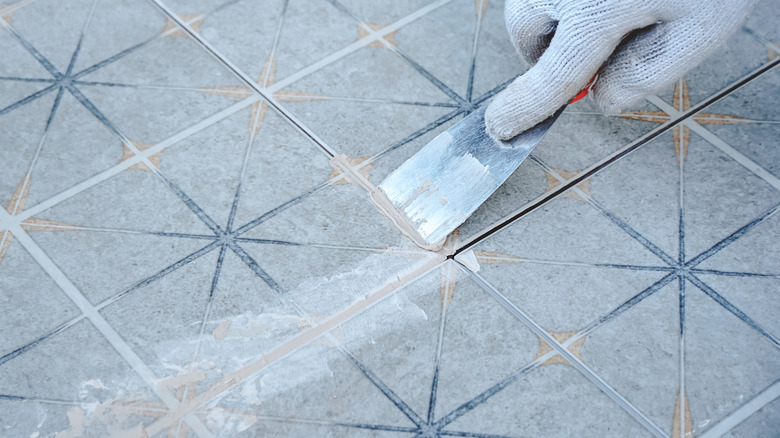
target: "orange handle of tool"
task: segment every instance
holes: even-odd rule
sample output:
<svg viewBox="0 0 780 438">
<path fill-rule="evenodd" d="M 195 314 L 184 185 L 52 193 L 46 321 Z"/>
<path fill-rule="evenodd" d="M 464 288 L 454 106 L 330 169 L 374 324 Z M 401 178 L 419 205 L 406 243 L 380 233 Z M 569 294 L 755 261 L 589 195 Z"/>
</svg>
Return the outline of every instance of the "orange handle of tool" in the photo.
<svg viewBox="0 0 780 438">
<path fill-rule="evenodd" d="M 598 76 L 598 73 L 595 73 L 590 79 L 584 88 L 576 95 L 570 100 L 569 105 L 584 98 L 589 92 L 592 87 Z"/>
</svg>

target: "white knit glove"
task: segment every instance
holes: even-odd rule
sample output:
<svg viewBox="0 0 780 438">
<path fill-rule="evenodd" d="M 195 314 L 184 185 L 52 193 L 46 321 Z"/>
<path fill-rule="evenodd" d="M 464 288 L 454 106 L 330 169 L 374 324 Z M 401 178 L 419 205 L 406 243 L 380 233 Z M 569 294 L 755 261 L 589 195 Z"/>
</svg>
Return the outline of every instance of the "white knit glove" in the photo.
<svg viewBox="0 0 780 438">
<path fill-rule="evenodd" d="M 499 139 L 506 140 L 535 125 L 551 115 L 585 87 L 591 77 L 598 71 L 600 75 L 592 89 L 592 96 L 605 114 L 615 114 L 646 95 L 654 93 L 674 82 L 712 53 L 745 19 L 758 0 L 505 0 L 505 19 L 510 36 L 519 52 L 535 65 L 494 98 L 486 112 L 485 120 L 488 131 Z"/>
</svg>

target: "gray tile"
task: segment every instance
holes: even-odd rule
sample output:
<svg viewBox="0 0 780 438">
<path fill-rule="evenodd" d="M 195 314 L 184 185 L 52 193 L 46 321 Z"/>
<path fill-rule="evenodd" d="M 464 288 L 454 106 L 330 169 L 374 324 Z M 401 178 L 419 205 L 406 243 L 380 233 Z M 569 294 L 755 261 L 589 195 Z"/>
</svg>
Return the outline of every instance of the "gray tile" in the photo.
<svg viewBox="0 0 780 438">
<path fill-rule="evenodd" d="M 123 157 L 122 142 L 69 93 L 63 93 L 41 145 L 39 154 L 32 170 L 29 194 L 27 200 L 30 206 L 35 205 L 92 176 L 119 163 Z M 46 110 L 45 115 L 52 114 Z"/>
<path fill-rule="evenodd" d="M 666 132 L 656 139 L 610 166 L 591 178 L 589 186 L 594 200 L 646 238 L 672 258 L 677 259 L 680 239 L 679 232 L 680 200 L 680 168 L 679 159 L 676 155 L 674 138 L 671 132 Z"/>
<path fill-rule="evenodd" d="M 680 375 L 680 339 L 678 286 L 676 280 L 635 305 L 616 318 L 606 323 L 585 338 L 581 350 L 583 362 L 666 433 L 672 434 L 675 409 L 678 395 Z"/>
<path fill-rule="evenodd" d="M 46 69 L 33 57 L 11 33 L 3 29 L 0 33 L 0 47 L 3 51 L 6 60 L 0 67 L 0 90 L 0 111 L 28 96 L 51 85 L 51 82 L 42 82 L 24 81 L 24 79 L 32 80 L 43 79 L 53 79 Z"/>
<path fill-rule="evenodd" d="M 414 12 L 429 3 L 433 0 L 403 0 L 391 2 L 386 2 L 379 0 L 341 0 L 339 3 L 346 7 L 349 11 L 360 19 L 368 23 L 384 25 L 382 24 L 388 24 Z"/>
<path fill-rule="evenodd" d="M 298 333 L 306 322 L 235 255 L 228 248 L 220 261 L 220 249 L 211 252 L 115 301 L 100 311 L 103 316 L 132 347 L 157 376 L 175 380 L 182 375 L 206 374 L 196 382 L 198 390 L 210 386 L 225 375 L 251 362 Z"/>
<path fill-rule="evenodd" d="M 649 432 L 633 420 L 630 416 L 573 368 L 562 364 L 553 364 L 534 369 L 518 378 L 509 386 L 453 423 L 446 429 L 489 434 L 552 437 L 585 436 L 651 436 Z"/>
<path fill-rule="evenodd" d="M 97 108 L 106 120 L 130 140 L 145 145 L 154 144 L 249 96 L 250 92 L 226 69 L 189 38 L 174 33 L 154 40 L 141 48 L 91 73 L 81 77 L 77 85 L 79 89 Z"/>
<path fill-rule="evenodd" d="M 145 384 L 114 350 L 101 334 L 88 321 L 84 320 L 39 344 L 32 349 L 0 366 L 0 393 L 24 398 L 81 403 L 100 403 L 124 395 L 144 390 Z M 86 345 L 90 348 L 73 348 Z"/>
<path fill-rule="evenodd" d="M 732 115 L 727 123 L 707 124 L 706 128 L 735 149 L 753 161 L 776 177 L 780 177 L 780 153 L 777 138 L 780 138 L 780 112 L 777 108 L 775 98 L 780 92 L 780 71 L 776 68 L 767 72 L 716 103 L 705 111 L 709 113 Z"/>
<path fill-rule="evenodd" d="M 9 213 L 20 212 L 19 207 L 8 209 L 9 204 L 15 194 L 19 193 L 18 199 L 28 199 L 23 195 L 25 190 L 29 191 L 29 182 L 25 183 L 26 178 L 41 143 L 44 133 L 47 119 L 54 103 L 55 95 L 50 94 L 20 107 L 4 115 L 0 115 L 0 142 L 8 147 L 3 147 L 3 158 L 0 162 L 0 203 Z M 22 209 L 31 207 L 25 202 Z"/>
<path fill-rule="evenodd" d="M 255 119 L 263 110 L 262 106 L 257 106 L 248 114 L 243 112 L 221 124 L 220 130 L 230 130 L 233 136 L 250 136 L 254 129 L 257 133 L 251 146 L 251 153 L 248 158 L 235 219 L 234 229 L 241 227 L 279 208 L 292 202 L 328 180 L 334 172 L 326 154 L 270 109 L 266 110 L 265 116 Z M 231 148 L 247 148 L 247 142 L 239 142 Z M 215 142 L 215 147 L 220 148 L 226 136 L 216 133 L 221 136 L 219 142 Z M 208 196 L 224 199 L 225 195 L 209 192 Z M 229 191 L 226 195 L 233 195 L 235 191 Z M 234 202 L 231 197 L 227 202 Z M 183 177 L 185 169 L 181 168 Z"/>
<path fill-rule="evenodd" d="M 507 252 L 497 252 L 477 250 L 475 254 L 480 265 L 480 273 L 495 287 L 546 330 L 557 333 L 566 333 L 583 329 L 602 318 L 654 284 L 664 276 L 665 272 L 648 271 L 616 267 L 603 267 L 586 264 L 568 264 L 565 260 L 561 262 L 535 259 L 524 260 Z"/>
<path fill-rule="evenodd" d="M 346 14 L 327 2 L 308 0 L 293 0 L 288 2 L 276 1 L 265 4 L 259 8 L 256 3 L 249 1 L 232 2 L 215 10 L 211 10 L 211 5 L 199 5 L 197 12 L 206 16 L 201 20 L 193 23 L 195 30 L 220 52 L 263 87 L 267 87 L 306 66 L 354 42 L 358 37 L 358 23 Z M 192 17 L 198 6 L 182 5 L 176 11 L 184 11 L 184 18 Z"/>
<path fill-rule="evenodd" d="M 2 231 L 0 235 L 0 299 L 4 315 L 0 326 L 4 336 L 0 338 L 0 360 L 5 360 L 17 350 L 49 334 L 54 330 L 78 316 L 80 312 L 19 243 L 15 242 L 10 232 Z"/>
<path fill-rule="evenodd" d="M 755 8 L 745 24 L 745 28 L 749 30 L 759 37 L 763 39 L 767 42 L 773 42 L 776 46 L 780 36 L 780 32 L 775 24 L 777 13 L 776 5 L 773 0 L 762 0 L 757 3 Z"/>
<path fill-rule="evenodd" d="M 684 75 L 688 86 L 688 97 L 682 99 L 682 110 L 688 109 L 689 105 L 694 105 L 721 90 L 760 66 L 767 61 L 767 49 L 748 32 L 741 28 L 711 55 Z M 670 104 L 674 104 L 674 87 L 669 87 L 666 91 L 659 93 L 660 97 Z M 680 93 L 681 98 L 685 93 Z M 680 110 L 680 106 L 675 106 Z"/>
<path fill-rule="evenodd" d="M 747 273 L 757 273 L 775 275 L 780 271 L 780 251 L 774 243 L 780 230 L 780 217 L 776 213 L 721 250 L 702 262 L 698 267 L 702 269 L 707 269 Z"/>
<path fill-rule="evenodd" d="M 722 436 L 726 438 L 748 437 L 763 438 L 770 438 L 776 436 L 777 431 L 780 430 L 780 399 L 775 399 L 752 415 L 747 419 Z"/>
<path fill-rule="evenodd" d="M 654 254 L 607 217 L 583 200 L 570 197 L 560 197 L 535 210 L 478 245 L 475 250 L 497 253 L 538 261 L 567 262 L 590 264 L 607 264 L 653 266 L 664 266 L 663 262 Z"/>
<path fill-rule="evenodd" d="M 436 106 L 440 104 L 452 105 L 450 98 L 407 63 L 388 49 L 373 47 L 366 47 L 286 87 L 284 91 L 297 92 L 306 98 L 287 101 L 284 105 L 336 152 L 345 154 L 353 158 L 363 158 L 377 154 L 454 109 L 450 106 Z"/>
<path fill-rule="evenodd" d="M 689 283 L 686 295 L 685 350 L 685 389 L 689 402 L 694 434 L 710 425 L 715 424 L 777 380 L 780 375 L 780 353 L 774 345 L 734 315 L 730 314 L 721 306 L 698 290 Z"/>
<path fill-rule="evenodd" d="M 776 277 L 772 278 L 761 278 L 738 276 L 725 276 L 700 274 L 701 280 L 711 287 L 727 300 L 738 308 L 770 334 L 776 337 L 780 336 L 780 323 L 777 316 L 780 311 L 780 305 L 775 299 L 777 292 L 780 288 L 780 279 Z"/>
<path fill-rule="evenodd" d="M 228 393 L 218 401 L 205 407 L 205 416 L 213 415 L 218 418 L 222 411 L 242 413 L 251 412 L 257 420 L 250 425 L 252 433 L 260 435 L 267 433 L 301 430 L 307 431 L 330 430 L 326 435 L 336 436 L 340 426 L 347 424 L 377 426 L 413 427 L 413 423 L 349 360 L 338 350 L 320 342 L 301 348 L 281 361 L 266 368 Z M 281 419 L 291 425 L 278 424 Z M 355 434 L 365 431 L 358 429 Z"/>
<path fill-rule="evenodd" d="M 686 256 L 690 258 L 708 249 L 770 209 L 780 201 L 780 192 L 719 151 L 695 134 L 690 135 L 690 145 L 684 168 L 684 191 L 683 206 L 685 226 Z"/>
</svg>

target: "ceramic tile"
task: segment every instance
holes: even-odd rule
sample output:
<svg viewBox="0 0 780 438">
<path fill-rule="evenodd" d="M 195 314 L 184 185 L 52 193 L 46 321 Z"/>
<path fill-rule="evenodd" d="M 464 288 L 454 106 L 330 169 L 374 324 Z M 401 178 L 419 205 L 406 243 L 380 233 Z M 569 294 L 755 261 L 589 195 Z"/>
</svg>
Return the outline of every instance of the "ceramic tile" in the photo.
<svg viewBox="0 0 780 438">
<path fill-rule="evenodd" d="M 174 380 L 205 373 L 193 381 L 197 390 L 205 389 L 223 376 L 249 363 L 299 332 L 306 322 L 282 297 L 253 272 L 229 249 L 216 248 L 209 253 L 112 301 L 100 312 L 106 319 L 133 348 L 157 376 Z"/>
<path fill-rule="evenodd" d="M 365 1 L 357 0 L 340 0 L 339 3 L 357 17 L 365 22 L 375 24 L 387 24 L 400 19 L 406 15 L 410 14 L 432 2 L 431 0 L 403 0 L 391 2 L 386 2 L 374 0 Z"/>
<path fill-rule="evenodd" d="M 498 435 L 559 437 L 572 436 L 651 436 L 648 432 L 574 369 L 564 364 L 552 364 L 535 369 L 519 377 L 515 382 L 480 406 L 454 421 L 445 429 Z"/>
<path fill-rule="evenodd" d="M 753 12 L 748 18 L 745 24 L 745 28 L 752 32 L 759 37 L 763 39 L 767 42 L 772 42 L 776 45 L 780 36 L 780 32 L 774 24 L 774 19 L 776 16 L 776 6 L 772 0 L 760 0 L 757 4 Z"/>
<path fill-rule="evenodd" d="M 780 427 L 780 399 L 776 399 L 768 404 L 724 435 L 724 438 L 733 438 L 745 436 L 749 436 L 759 438 L 768 438 L 774 435 Z"/>
<path fill-rule="evenodd" d="M 780 355 L 777 346 L 698 289 L 689 285 L 685 303 L 685 389 L 689 403 L 694 433 L 705 430 L 708 425 L 714 424 L 776 381 L 780 367 Z"/>
<path fill-rule="evenodd" d="M 678 285 L 676 280 L 648 296 L 615 318 L 605 323 L 586 337 L 582 343 L 581 352 L 583 362 L 666 433 L 671 434 L 674 429 L 676 407 L 680 378 L 680 333 Z"/>
<path fill-rule="evenodd" d="M 667 88 L 665 92 L 659 94 L 665 101 L 683 109 L 698 103 L 734 82 L 759 67 L 767 61 L 767 48 L 745 29 L 741 29 L 736 32 L 708 58 L 685 74 L 685 78 L 688 83 L 688 92 L 675 102 L 672 87 Z"/>
<path fill-rule="evenodd" d="M 24 229 L 33 242 L 0 231 L 0 305 L 4 313 L 0 362 L 0 436 L 434 436 L 645 436 L 652 432 L 634 420 L 644 415 L 663 434 L 708 434 L 750 409 L 756 411 L 729 432 L 737 436 L 773 436 L 776 405 L 759 397 L 778 381 L 777 264 L 778 154 L 774 153 L 776 71 L 766 72 L 692 118 L 702 127 L 672 129 L 486 238 L 452 259 L 414 247 L 371 203 L 367 190 L 334 167 L 330 156 L 343 153 L 354 169 L 375 185 L 438 134 L 493 97 L 512 78 L 528 69 L 506 36 L 502 2 L 476 0 L 379 2 L 296 0 L 259 3 L 246 0 L 70 1 L 36 0 L 1 6 L 0 125 L 0 229 Z M 569 106 L 529 160 L 451 237 L 452 248 L 466 244 L 566 181 L 671 119 L 655 97 L 606 118 L 589 97 Z M 659 96 L 683 112 L 777 55 L 774 4 L 764 0 L 743 28 L 711 58 Z M 89 301 L 122 343 L 112 346 L 56 285 L 69 280 Z M 279 114 L 229 72 L 228 60 L 282 105 Z M 208 43 L 189 38 L 154 4 L 164 3 Z M 533 331 L 545 330 L 573 354 L 560 356 Z M 161 149 L 133 166 L 124 161 L 154 145 Z M 168 392 L 180 405 L 171 411 L 151 391 Z M 360 40 L 390 24 L 397 26 L 380 41 Z"/>
<path fill-rule="evenodd" d="M 780 112 L 775 104 L 774 98 L 780 91 L 780 71 L 776 68 L 715 103 L 705 111 L 712 113 L 729 115 L 731 123 L 724 122 L 704 126 L 719 138 L 776 177 L 780 177 L 780 159 L 776 140 L 780 134 Z"/>
<path fill-rule="evenodd" d="M 3 243 L 0 248 L 0 295 L 4 316 L 0 327 L 4 336 L 0 338 L 0 362 L 4 362 L 21 353 L 19 349 L 50 335 L 77 317 L 80 313 L 69 299 L 43 271 L 21 245 L 14 241 L 13 235 L 6 231 L 1 231 L 0 236 Z"/>
<path fill-rule="evenodd" d="M 275 82 L 352 43 L 358 38 L 358 23 L 342 11 L 327 2 L 307 0 L 265 2 L 262 7 L 251 1 L 225 2 L 220 6 L 201 4 L 176 5 L 174 9 L 185 19 L 190 19 L 194 29 L 221 53 L 252 78 L 256 78 L 261 87 L 269 87 Z"/>
<path fill-rule="evenodd" d="M 352 158 L 366 158 L 380 152 L 454 109 L 450 98 L 400 57 L 386 48 L 368 47 L 359 50 L 290 85 L 282 90 L 302 96 L 283 104 L 337 153 L 343 153 Z"/>
<path fill-rule="evenodd" d="M 251 424 L 243 428 L 259 435 L 281 433 L 286 430 L 321 431 L 327 436 L 337 436 L 339 432 L 351 427 L 355 436 L 364 436 L 361 425 L 377 426 L 399 426 L 411 430 L 414 424 L 402 413 L 392 401 L 363 374 L 359 368 L 336 348 L 319 343 L 300 349 L 277 364 L 271 365 L 224 396 L 217 402 L 206 407 L 201 415 L 221 417 L 221 412 L 226 411 L 234 414 L 247 413 L 251 420 L 242 422 Z M 230 429 L 222 427 L 223 435 L 229 435 Z M 286 423 L 280 423 L 277 419 L 284 419 Z M 371 429 L 366 428 L 370 437 Z"/>
<path fill-rule="evenodd" d="M 215 235 L 158 176 L 140 169 L 133 169 L 124 172 L 43 212 L 28 226 L 30 235 L 48 254 L 93 303 L 99 302 L 125 289 L 209 244 L 208 238 Z"/>
</svg>

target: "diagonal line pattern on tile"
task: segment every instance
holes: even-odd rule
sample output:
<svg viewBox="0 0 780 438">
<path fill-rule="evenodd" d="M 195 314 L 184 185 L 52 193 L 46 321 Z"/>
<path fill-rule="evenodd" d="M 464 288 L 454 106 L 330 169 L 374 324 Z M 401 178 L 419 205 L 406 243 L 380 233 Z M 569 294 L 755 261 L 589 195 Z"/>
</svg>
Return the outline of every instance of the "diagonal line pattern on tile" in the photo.
<svg viewBox="0 0 780 438">
<path fill-rule="evenodd" d="M 679 124 L 684 122 L 688 118 L 739 88 L 780 64 L 780 57 L 763 65 L 722 90 L 681 114 L 679 118 L 671 120 L 654 129 L 615 152 L 584 170 L 566 183 L 562 184 L 531 202 L 520 210 L 500 220 L 490 228 L 461 243 L 455 254 L 462 253 L 501 229 L 519 219 L 570 189 L 578 185 L 598 172 Z"/>
</svg>

